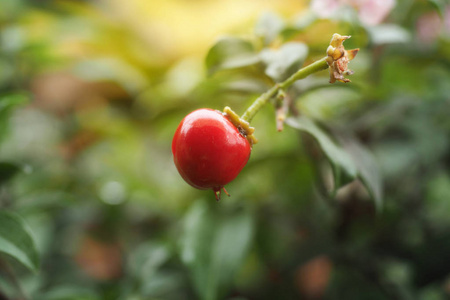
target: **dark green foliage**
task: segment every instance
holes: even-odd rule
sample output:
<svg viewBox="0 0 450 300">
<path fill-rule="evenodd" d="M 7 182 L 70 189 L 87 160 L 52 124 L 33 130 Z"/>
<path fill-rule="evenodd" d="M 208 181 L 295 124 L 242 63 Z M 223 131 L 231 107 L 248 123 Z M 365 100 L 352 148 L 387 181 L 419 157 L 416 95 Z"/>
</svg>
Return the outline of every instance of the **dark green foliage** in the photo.
<svg viewBox="0 0 450 300">
<path fill-rule="evenodd" d="M 124 22 L 112 18 L 105 2 L 71 1 L 60 3 L 4 0 L 0 6 L 0 299 L 72 300 L 217 299 L 374 299 L 445 299 L 449 297 L 450 263 L 450 38 L 446 27 L 426 42 L 420 31 L 419 20 L 425 16 L 449 18 L 446 1 L 400 1 L 384 23 L 372 26 L 363 25 L 350 5 L 325 21 L 309 10 L 292 19 L 268 12 L 255 22 L 254 34 L 222 37 L 209 49 L 201 48 L 205 61 L 201 66 L 194 56 L 173 58 L 169 42 L 153 32 L 136 20 Z M 204 107 L 222 110 L 225 105 L 241 114 L 258 96 L 300 68 L 324 56 L 329 39 L 334 32 L 352 35 L 344 46 L 361 50 L 348 67 L 355 71 L 351 83 L 330 85 L 327 70 L 295 83 L 285 92 L 283 102 L 274 98 L 252 121 L 259 143 L 254 146 L 250 160 L 239 176 L 226 187 L 231 196 L 216 202 L 212 191 L 195 190 L 182 180 L 174 167 L 170 150 L 172 136 L 181 119 L 192 110 Z M 289 107 L 283 132 L 277 132 L 275 111 Z"/>
</svg>

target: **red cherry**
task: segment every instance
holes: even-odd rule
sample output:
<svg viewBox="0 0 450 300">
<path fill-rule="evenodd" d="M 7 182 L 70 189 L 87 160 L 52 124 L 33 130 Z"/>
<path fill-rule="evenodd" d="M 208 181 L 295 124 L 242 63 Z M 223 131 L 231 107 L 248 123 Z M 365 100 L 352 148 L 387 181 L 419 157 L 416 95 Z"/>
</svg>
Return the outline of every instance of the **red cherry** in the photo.
<svg viewBox="0 0 450 300">
<path fill-rule="evenodd" d="M 190 113 L 181 121 L 175 133 L 172 144 L 172 150 L 175 164 L 180 174 L 187 183 L 196 188 L 201 189 L 212 189 L 215 193 L 217 201 L 220 199 L 220 192 L 222 188 L 226 194 L 225 185 L 234 180 L 246 164 L 249 158 L 251 151 L 251 147 L 249 142 L 229 120 L 221 112 L 210 109 L 200 109 Z"/>
</svg>

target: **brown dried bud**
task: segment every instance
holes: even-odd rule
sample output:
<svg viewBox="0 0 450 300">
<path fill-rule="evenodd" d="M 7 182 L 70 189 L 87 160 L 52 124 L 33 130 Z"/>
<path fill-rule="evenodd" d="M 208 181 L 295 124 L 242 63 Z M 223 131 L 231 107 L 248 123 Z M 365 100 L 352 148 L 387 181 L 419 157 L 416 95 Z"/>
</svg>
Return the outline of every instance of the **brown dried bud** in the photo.
<svg viewBox="0 0 450 300">
<path fill-rule="evenodd" d="M 337 80 L 346 83 L 351 81 L 343 76 L 346 75 L 350 75 L 354 72 L 348 69 L 348 63 L 355 57 L 359 50 L 360 49 L 345 50 L 343 43 L 346 39 L 350 38 L 350 36 L 342 36 L 336 33 L 332 37 L 329 47 L 327 49 L 327 62 L 329 66 L 330 78 L 330 83 L 333 83 Z"/>
</svg>

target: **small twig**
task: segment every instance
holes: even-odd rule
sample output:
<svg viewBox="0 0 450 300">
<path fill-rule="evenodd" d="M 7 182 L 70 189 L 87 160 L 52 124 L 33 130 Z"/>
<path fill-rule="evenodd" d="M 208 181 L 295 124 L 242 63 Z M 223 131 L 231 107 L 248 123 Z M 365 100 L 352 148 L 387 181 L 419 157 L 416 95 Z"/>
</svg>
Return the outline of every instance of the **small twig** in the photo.
<svg viewBox="0 0 450 300">
<path fill-rule="evenodd" d="M 329 69 L 330 77 L 330 84 L 339 81 L 346 83 L 351 81 L 343 76 L 346 75 L 350 75 L 354 73 L 347 68 L 349 62 L 355 57 L 359 50 L 359 49 L 346 50 L 342 43 L 351 36 L 341 36 L 340 34 L 334 33 L 326 52 L 328 55 L 307 66 L 303 67 L 284 81 L 276 84 L 266 92 L 256 99 L 244 113 L 241 118 L 243 120 L 250 123 L 250 122 L 259 110 L 273 97 L 282 91 L 281 94 L 294 83 L 298 80 L 303 79 L 314 73 L 327 69 Z"/>
<path fill-rule="evenodd" d="M 283 82 L 275 84 L 274 86 L 257 98 L 241 117 L 244 121 L 250 122 L 259 110 L 274 96 L 281 90 L 285 90 L 289 87 L 296 81 L 305 78 L 310 75 L 319 71 L 327 69 L 328 67 L 327 60 L 326 62 L 327 56 L 299 70 Z"/>
<path fill-rule="evenodd" d="M 276 101 L 276 123 L 277 131 L 282 131 L 284 126 L 284 122 L 286 119 L 289 109 L 289 105 L 291 101 L 291 97 L 282 90 L 279 90 Z"/>
</svg>

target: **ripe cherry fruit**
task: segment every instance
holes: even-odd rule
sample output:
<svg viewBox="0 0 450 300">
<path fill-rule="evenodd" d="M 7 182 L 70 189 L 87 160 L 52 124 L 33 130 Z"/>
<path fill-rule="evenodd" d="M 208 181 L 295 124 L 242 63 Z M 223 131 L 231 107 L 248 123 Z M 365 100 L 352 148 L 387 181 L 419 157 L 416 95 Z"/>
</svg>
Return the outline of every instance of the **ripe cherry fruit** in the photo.
<svg viewBox="0 0 450 300">
<path fill-rule="evenodd" d="M 210 109 L 199 109 L 187 115 L 180 123 L 175 133 L 172 143 L 172 150 L 175 164 L 180 174 L 187 183 L 196 188 L 201 189 L 212 189 L 218 201 L 222 190 L 228 195 L 224 186 L 233 180 L 240 172 L 246 164 L 250 156 L 251 150 L 250 142 L 226 116 L 220 112 Z"/>
</svg>

